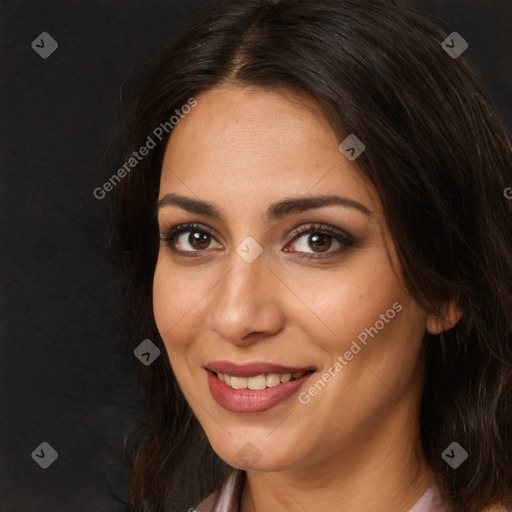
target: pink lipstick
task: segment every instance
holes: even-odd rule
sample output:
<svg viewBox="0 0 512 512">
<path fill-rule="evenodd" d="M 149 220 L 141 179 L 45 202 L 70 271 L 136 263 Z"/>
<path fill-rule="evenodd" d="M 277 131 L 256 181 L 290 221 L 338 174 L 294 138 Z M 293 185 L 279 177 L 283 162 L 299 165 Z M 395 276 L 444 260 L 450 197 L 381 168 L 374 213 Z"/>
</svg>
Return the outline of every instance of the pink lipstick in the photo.
<svg viewBox="0 0 512 512">
<path fill-rule="evenodd" d="M 210 391 L 214 399 L 224 408 L 232 412 L 245 413 L 256 413 L 263 412 L 281 403 L 299 390 L 315 373 L 315 369 L 310 367 L 291 367 L 269 363 L 252 363 L 239 365 L 226 361 L 217 361 L 208 364 L 205 368 Z"/>
</svg>

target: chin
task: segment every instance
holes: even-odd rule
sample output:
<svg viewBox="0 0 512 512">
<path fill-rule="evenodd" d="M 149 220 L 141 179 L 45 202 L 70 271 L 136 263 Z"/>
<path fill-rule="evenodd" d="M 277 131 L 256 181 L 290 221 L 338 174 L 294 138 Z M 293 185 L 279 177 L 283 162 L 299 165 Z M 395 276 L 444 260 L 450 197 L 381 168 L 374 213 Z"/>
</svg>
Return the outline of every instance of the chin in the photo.
<svg viewBox="0 0 512 512">
<path fill-rule="evenodd" d="M 273 448 L 268 448 L 260 450 L 251 442 L 249 441 L 241 445 L 239 449 L 232 451 L 226 452 L 225 448 L 216 452 L 221 459 L 229 465 L 235 468 L 248 471 L 267 472 L 277 472 L 285 470 L 296 462 L 290 459 L 290 453 L 296 454 L 296 452 L 276 453 Z M 269 456 L 265 457 L 265 451 L 269 452 Z"/>
</svg>

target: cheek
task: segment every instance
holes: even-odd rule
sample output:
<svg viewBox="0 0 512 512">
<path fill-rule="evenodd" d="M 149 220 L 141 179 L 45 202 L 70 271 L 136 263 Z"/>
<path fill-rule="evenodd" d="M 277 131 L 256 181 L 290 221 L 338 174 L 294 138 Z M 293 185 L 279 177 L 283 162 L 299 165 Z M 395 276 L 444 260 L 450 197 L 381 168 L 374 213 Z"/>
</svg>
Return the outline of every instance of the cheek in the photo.
<svg viewBox="0 0 512 512">
<path fill-rule="evenodd" d="M 207 295 L 214 283 L 205 273 L 193 268 L 186 269 L 174 263 L 165 252 L 161 252 L 156 266 L 153 281 L 153 312 L 157 328 L 170 356 L 171 363 L 186 356 L 193 358 L 198 348 L 194 342 L 198 337 L 200 330 L 204 328 L 205 308 L 207 304 Z"/>
<path fill-rule="evenodd" d="M 364 330 L 373 326 L 378 320 L 380 325 L 380 317 L 391 309 L 389 316 L 394 316 L 393 304 L 397 302 L 402 305 L 406 297 L 400 286 L 399 281 L 388 262 L 385 252 L 375 251 L 370 259 L 368 252 L 365 258 L 355 258 L 354 264 L 347 266 L 346 271 L 337 272 L 333 278 L 327 279 L 320 285 L 316 285 L 314 293 L 309 295 L 309 308 L 316 313 L 322 324 L 321 330 L 318 334 L 326 334 L 325 340 L 332 340 L 326 348 L 331 355 L 339 355 L 339 351 L 343 349 Z"/>
<path fill-rule="evenodd" d="M 153 282 L 153 311 L 158 330 L 159 330 L 161 337 L 165 340 L 164 334 L 170 323 L 173 309 L 172 304 L 172 295 L 170 292 L 172 284 L 163 271 L 161 261 L 159 258 L 155 271 Z"/>
<path fill-rule="evenodd" d="M 186 314 L 191 307 L 187 309 L 187 287 L 184 287 L 178 275 L 173 270 L 172 266 L 167 262 L 165 258 L 159 257 L 156 267 L 153 282 L 153 311 L 157 327 L 161 337 L 166 345 L 170 343 L 176 344 L 183 338 L 177 334 L 182 326 L 183 321 L 186 321 Z"/>
<path fill-rule="evenodd" d="M 187 288 L 177 273 L 173 271 L 173 266 L 166 261 L 165 257 L 159 259 L 155 271 L 153 282 L 153 312 L 157 328 L 166 348 L 168 358 L 175 376 L 184 393 L 193 386 L 185 361 L 191 358 L 190 350 L 192 346 L 193 333 L 190 332 L 190 326 L 186 321 L 191 317 L 187 315 L 193 307 L 194 300 L 187 300 Z"/>
</svg>

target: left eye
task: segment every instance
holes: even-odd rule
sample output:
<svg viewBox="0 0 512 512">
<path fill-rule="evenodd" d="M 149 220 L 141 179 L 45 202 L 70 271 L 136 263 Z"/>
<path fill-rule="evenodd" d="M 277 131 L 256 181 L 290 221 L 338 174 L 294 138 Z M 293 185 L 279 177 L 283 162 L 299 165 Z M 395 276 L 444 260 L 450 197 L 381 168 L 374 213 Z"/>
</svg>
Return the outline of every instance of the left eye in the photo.
<svg viewBox="0 0 512 512">
<path fill-rule="evenodd" d="M 192 254 L 185 254 L 187 253 L 202 252 L 208 247 L 213 236 L 211 230 L 208 228 L 197 225 L 186 224 L 186 225 L 172 227 L 161 239 L 169 246 L 172 251 L 178 254 L 195 256 Z M 193 250 L 185 250 L 176 248 L 177 243 L 186 242 Z"/>
<path fill-rule="evenodd" d="M 292 242 L 297 245 L 297 252 L 309 255 L 303 257 L 318 258 L 331 256 L 342 252 L 347 248 L 353 245 L 354 242 L 350 235 L 339 232 L 335 232 L 329 228 L 318 226 L 311 226 L 307 227 L 302 227 L 296 230 Z M 338 249 L 330 250 L 333 244 L 338 246 Z"/>
<path fill-rule="evenodd" d="M 333 238 L 333 236 L 319 232 L 313 232 L 306 235 L 301 235 L 296 238 L 295 242 L 298 252 L 308 252 L 307 249 L 311 249 L 315 252 L 323 253 L 330 249 L 333 243 L 334 242 L 341 246 L 341 242 Z"/>
</svg>

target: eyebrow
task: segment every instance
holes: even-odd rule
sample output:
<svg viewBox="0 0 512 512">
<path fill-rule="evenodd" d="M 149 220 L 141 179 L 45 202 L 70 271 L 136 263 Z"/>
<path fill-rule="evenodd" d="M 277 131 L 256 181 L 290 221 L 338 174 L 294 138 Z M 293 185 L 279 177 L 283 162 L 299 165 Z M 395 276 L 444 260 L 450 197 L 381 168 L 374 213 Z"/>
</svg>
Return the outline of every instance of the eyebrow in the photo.
<svg viewBox="0 0 512 512">
<path fill-rule="evenodd" d="M 352 199 L 336 195 L 332 195 L 300 196 L 287 198 L 271 204 L 268 209 L 266 215 L 269 222 L 273 222 L 291 214 L 319 208 L 327 206 L 334 205 L 355 209 L 370 217 L 373 213 L 364 205 Z M 177 206 L 189 212 L 206 216 L 217 219 L 222 222 L 225 222 L 223 216 L 215 205 L 206 201 L 171 193 L 169 193 L 155 203 L 155 214 L 162 208 L 168 206 Z"/>
</svg>

